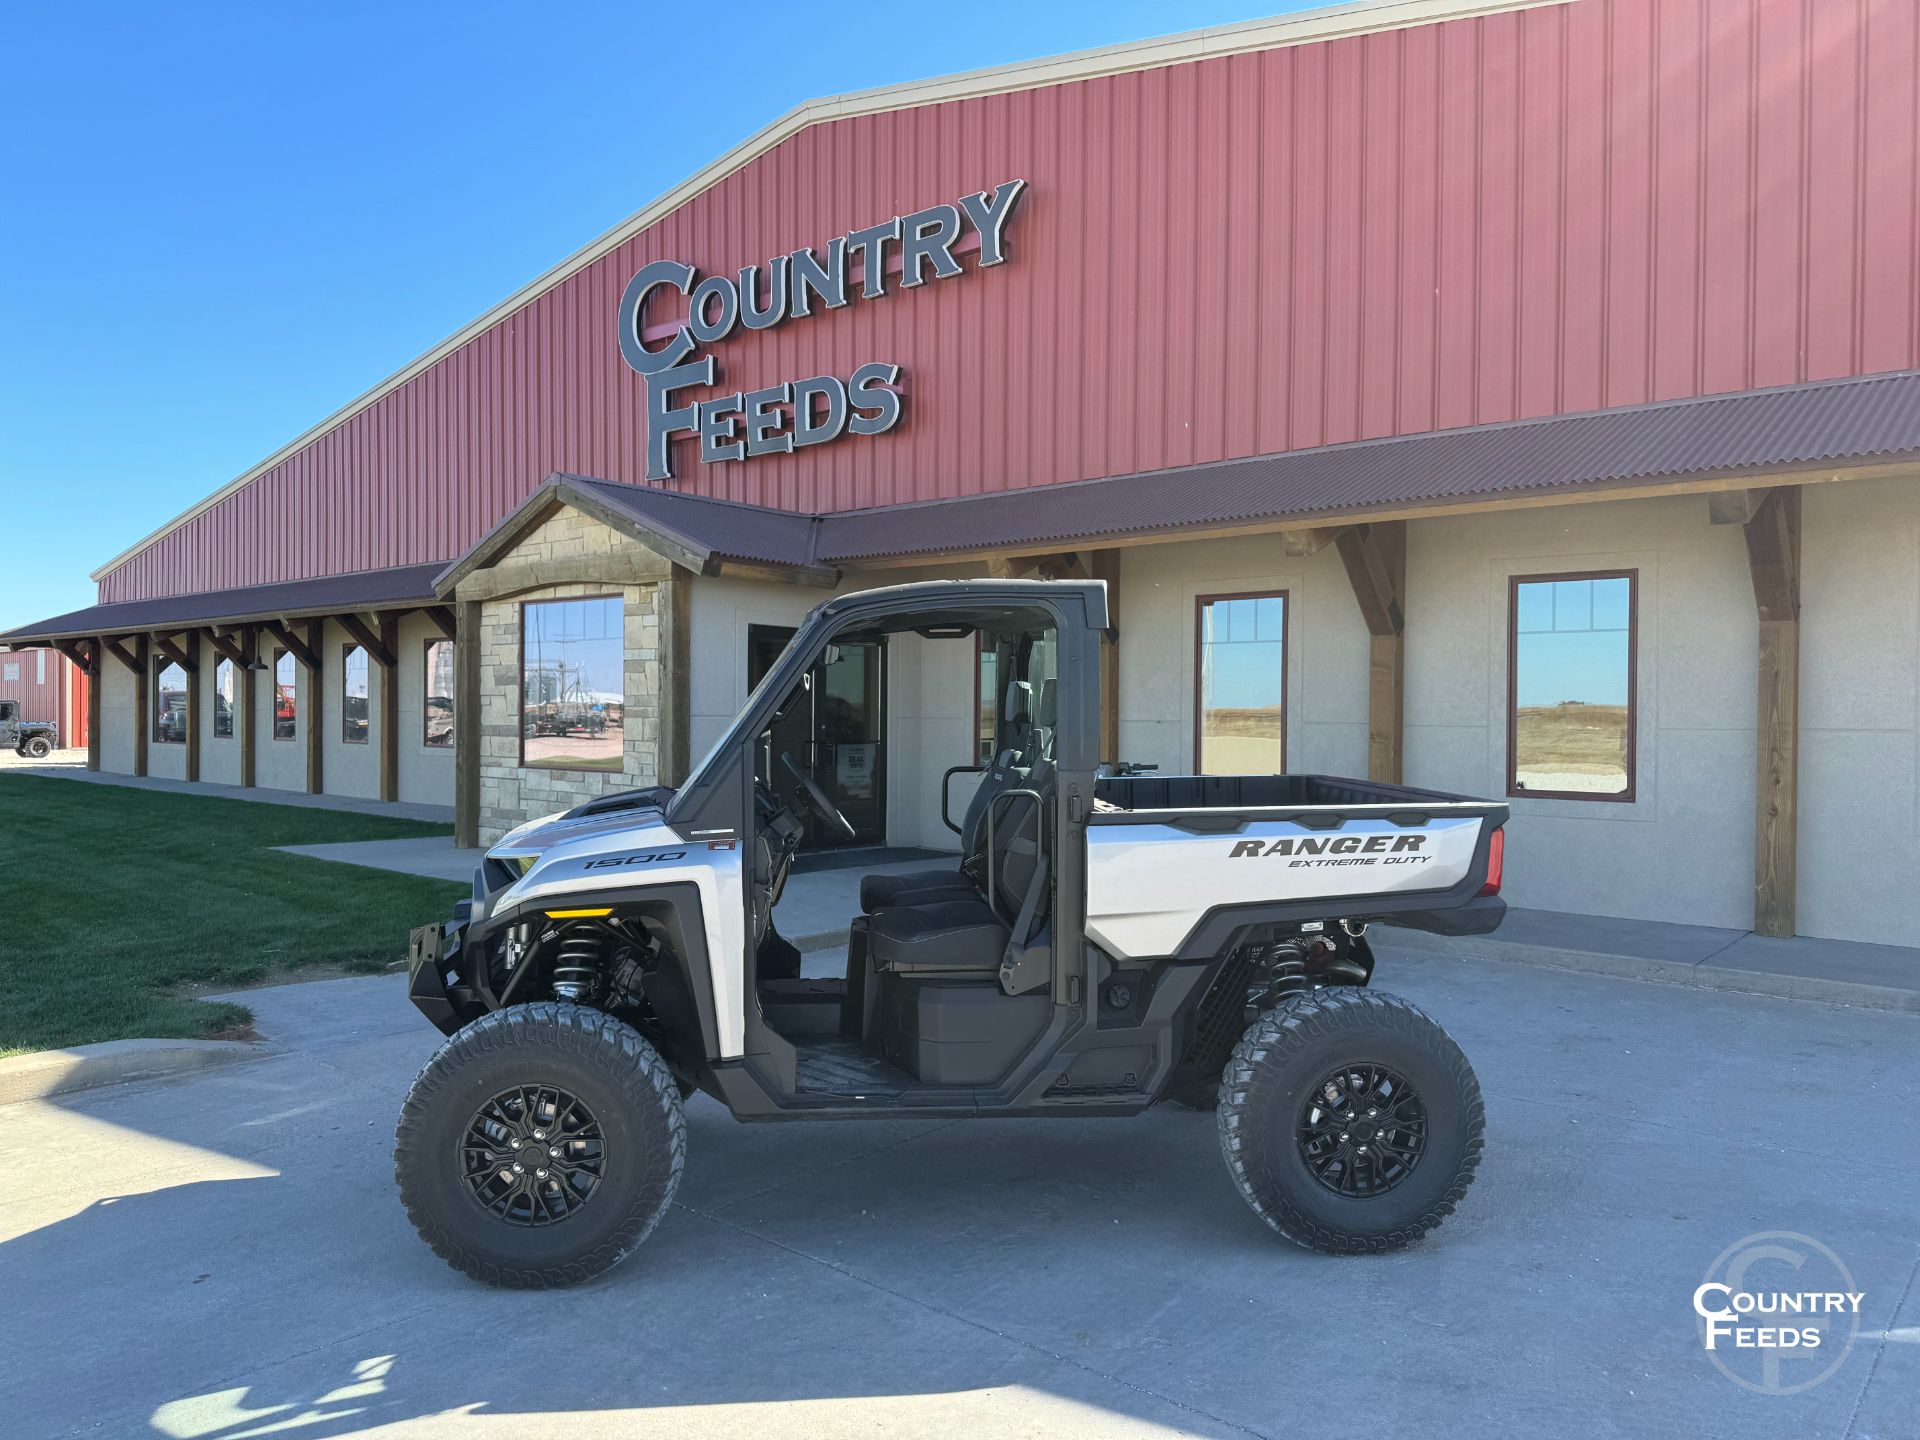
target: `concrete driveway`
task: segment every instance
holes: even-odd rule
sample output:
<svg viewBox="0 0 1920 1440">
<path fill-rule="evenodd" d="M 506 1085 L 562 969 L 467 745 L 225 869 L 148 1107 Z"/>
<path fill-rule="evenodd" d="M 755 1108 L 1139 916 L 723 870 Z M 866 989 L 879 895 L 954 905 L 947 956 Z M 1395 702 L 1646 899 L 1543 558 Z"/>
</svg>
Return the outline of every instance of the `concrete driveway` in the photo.
<svg viewBox="0 0 1920 1440">
<path fill-rule="evenodd" d="M 478 1288 L 442 1266 L 409 1230 L 391 1186 L 391 1128 L 404 1088 L 437 1039 L 406 1007 L 398 979 L 349 980 L 249 993 L 262 1030 L 287 1053 L 211 1074 L 0 1109 L 0 1430 L 9 1436 L 672 1435 L 1583 1435 L 1902 1436 L 1920 1435 L 1920 1117 L 1920 1018 L 1501 965 L 1387 957 L 1380 978 L 1442 1018 L 1476 1062 L 1489 1103 L 1487 1159 L 1461 1213 L 1423 1246 L 1396 1256 L 1335 1261 L 1291 1249 L 1263 1230 L 1227 1182 L 1210 1117 L 1163 1107 L 1138 1120 L 739 1126 L 705 1098 L 691 1105 L 688 1182 L 650 1245 L 601 1283 L 573 1292 L 522 1295 Z M 1719 1254 L 1746 1235 L 1803 1231 L 1840 1255 L 1865 1294 L 1859 1339 L 1831 1379 L 1794 1396 L 1751 1393 L 1716 1371 L 1698 1339 L 1689 1298 Z"/>
</svg>

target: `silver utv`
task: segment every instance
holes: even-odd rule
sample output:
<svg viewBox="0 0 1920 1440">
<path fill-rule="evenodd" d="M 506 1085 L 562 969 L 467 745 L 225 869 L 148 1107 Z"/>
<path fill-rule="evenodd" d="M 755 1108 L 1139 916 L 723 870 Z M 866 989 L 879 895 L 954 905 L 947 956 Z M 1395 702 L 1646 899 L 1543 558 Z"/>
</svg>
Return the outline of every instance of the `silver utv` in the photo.
<svg viewBox="0 0 1920 1440">
<path fill-rule="evenodd" d="M 700 1089 L 746 1121 L 914 1113 L 933 1117 L 1131 1115 L 1166 1100 L 1216 1112 L 1227 1170 L 1253 1210 L 1286 1239 L 1327 1252 L 1385 1251 L 1417 1240 L 1450 1213 L 1471 1181 L 1481 1148 L 1482 1106 L 1474 1073 L 1447 1033 L 1413 1005 L 1372 989 L 1371 927 L 1382 923 L 1469 935 L 1497 927 L 1505 806 L 1400 786 L 1314 775 L 1196 776 L 1120 773 L 1100 763 L 1101 645 L 1109 620 L 1103 583 L 980 580 L 915 584 L 836 597 L 816 609 L 684 785 L 617 794 L 517 828 L 490 849 L 452 921 L 413 934 L 410 997 L 449 1038 L 413 1084 L 397 1131 L 396 1170 L 405 1206 L 428 1243 L 455 1267 L 496 1285 L 545 1286 L 590 1279 L 643 1241 L 671 1199 L 684 1163 L 683 1103 Z M 960 852 L 950 865 L 864 878 L 845 956 L 802 958 L 774 923 L 781 892 L 810 826 L 853 827 L 775 734 L 831 648 L 909 634 L 989 645 L 1004 681 L 991 763 L 944 774 L 949 795 L 963 770 L 979 777 L 954 829 Z"/>
</svg>

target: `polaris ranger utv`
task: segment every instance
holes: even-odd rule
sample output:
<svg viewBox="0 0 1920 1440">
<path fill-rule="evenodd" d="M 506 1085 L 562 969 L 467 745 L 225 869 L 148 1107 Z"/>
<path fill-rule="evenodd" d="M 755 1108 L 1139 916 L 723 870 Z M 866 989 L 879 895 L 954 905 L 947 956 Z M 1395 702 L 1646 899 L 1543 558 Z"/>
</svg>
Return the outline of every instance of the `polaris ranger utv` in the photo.
<svg viewBox="0 0 1920 1440">
<path fill-rule="evenodd" d="M 564 1286 L 605 1272 L 647 1237 L 673 1198 L 685 1157 L 682 1101 L 701 1089 L 744 1121 L 858 1117 L 1131 1116 L 1167 1099 L 1216 1110 L 1227 1169 L 1253 1211 L 1285 1239 L 1333 1254 L 1398 1249 L 1440 1224 L 1470 1185 L 1482 1146 L 1483 1109 L 1476 1077 L 1451 1037 L 1414 1005 L 1371 989 L 1375 923 L 1469 935 L 1498 926 L 1504 806 L 1392 785 L 1308 775 L 1190 776 L 1102 773 L 1098 765 L 1103 583 L 975 580 L 916 584 L 838 596 L 813 611 L 732 724 L 681 787 L 616 794 L 516 829 L 491 848 L 451 921 L 413 933 L 409 996 L 449 1038 L 412 1084 L 397 1128 L 396 1179 L 409 1215 L 434 1251 L 466 1274 L 506 1287 Z M 986 639 L 1008 681 L 995 748 L 960 821 L 961 861 L 918 873 L 864 876 L 842 973 L 808 978 L 772 918 L 808 822 L 853 828 L 796 757 L 775 751 L 776 723 L 805 696 L 811 670 L 836 647 L 902 635 Z"/>
</svg>

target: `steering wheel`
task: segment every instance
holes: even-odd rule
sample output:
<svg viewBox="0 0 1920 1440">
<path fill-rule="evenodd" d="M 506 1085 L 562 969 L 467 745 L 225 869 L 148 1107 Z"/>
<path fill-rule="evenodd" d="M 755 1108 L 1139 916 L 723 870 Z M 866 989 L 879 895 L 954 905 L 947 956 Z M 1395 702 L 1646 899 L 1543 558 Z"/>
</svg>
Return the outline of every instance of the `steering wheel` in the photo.
<svg viewBox="0 0 1920 1440">
<path fill-rule="evenodd" d="M 832 819 L 850 840 L 858 837 L 854 827 L 832 802 L 810 774 L 798 765 L 788 751 L 780 754 L 780 761 L 801 786 L 818 812 Z"/>
</svg>

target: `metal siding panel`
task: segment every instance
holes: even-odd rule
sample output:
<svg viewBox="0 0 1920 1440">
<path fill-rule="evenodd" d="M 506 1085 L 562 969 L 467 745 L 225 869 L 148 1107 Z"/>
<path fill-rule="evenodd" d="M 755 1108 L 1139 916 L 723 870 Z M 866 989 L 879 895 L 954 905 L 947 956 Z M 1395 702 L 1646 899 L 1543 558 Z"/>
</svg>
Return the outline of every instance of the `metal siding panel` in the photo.
<svg viewBox="0 0 1920 1440">
<path fill-rule="evenodd" d="M 792 137 L 102 577 L 102 599 L 127 599 L 453 558 L 556 468 L 637 483 L 644 465 L 643 390 L 612 344 L 611 312 L 630 273 L 667 255 L 723 272 L 1020 174 L 1032 184 L 1005 266 L 732 338 L 717 350 L 727 392 L 888 359 L 903 366 L 909 415 L 891 435 L 705 468 L 677 441 L 675 489 L 812 512 L 1033 486 L 1421 430 L 1910 366 L 1920 362 L 1919 18 L 1911 0 L 1578 0 L 1574 3 L 827 122 Z"/>
</svg>

